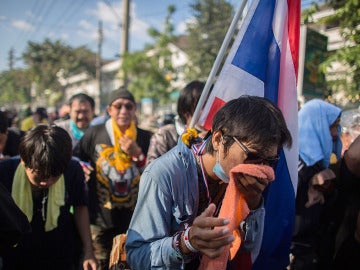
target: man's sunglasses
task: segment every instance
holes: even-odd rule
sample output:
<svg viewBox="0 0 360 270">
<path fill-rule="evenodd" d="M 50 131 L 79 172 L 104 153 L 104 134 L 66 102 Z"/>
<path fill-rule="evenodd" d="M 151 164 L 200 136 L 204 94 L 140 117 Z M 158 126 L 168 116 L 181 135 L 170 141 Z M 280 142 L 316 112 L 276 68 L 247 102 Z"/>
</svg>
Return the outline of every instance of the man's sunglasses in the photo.
<svg viewBox="0 0 360 270">
<path fill-rule="evenodd" d="M 120 111 L 122 108 L 124 106 L 126 110 L 131 111 L 134 107 L 135 106 L 131 103 L 125 103 L 127 104 L 122 104 L 110 105 L 113 107 L 117 110 Z"/>
<path fill-rule="evenodd" d="M 244 163 L 251 164 L 262 164 L 270 166 L 274 168 L 275 168 L 280 158 L 279 155 L 272 157 L 265 158 L 261 157 L 257 154 L 253 152 L 252 152 L 242 143 L 235 137 L 232 137 L 235 141 L 245 153 L 247 156 L 247 157 L 244 162 Z"/>
</svg>

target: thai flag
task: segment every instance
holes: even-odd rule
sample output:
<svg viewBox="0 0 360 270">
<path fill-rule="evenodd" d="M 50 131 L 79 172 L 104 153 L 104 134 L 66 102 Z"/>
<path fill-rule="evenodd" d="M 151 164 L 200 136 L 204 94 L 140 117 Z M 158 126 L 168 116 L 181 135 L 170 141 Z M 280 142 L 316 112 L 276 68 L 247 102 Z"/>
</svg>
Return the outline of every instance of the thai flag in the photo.
<svg viewBox="0 0 360 270">
<path fill-rule="evenodd" d="M 258 256 L 253 256 L 253 269 L 285 269 L 289 262 L 289 253 L 295 214 L 295 200 L 297 181 L 298 142 L 297 137 L 297 103 L 296 80 L 297 76 L 300 16 L 300 0 L 253 0 L 244 19 L 237 36 L 211 93 L 204 107 L 199 119 L 199 123 L 209 129 L 214 113 L 226 102 L 245 94 L 266 97 L 275 103 L 282 111 L 293 138 L 293 147 L 289 150 L 281 150 L 281 158 L 276 170 L 276 180 L 270 184 L 264 194 L 266 214 L 264 231 L 261 250 Z"/>
</svg>

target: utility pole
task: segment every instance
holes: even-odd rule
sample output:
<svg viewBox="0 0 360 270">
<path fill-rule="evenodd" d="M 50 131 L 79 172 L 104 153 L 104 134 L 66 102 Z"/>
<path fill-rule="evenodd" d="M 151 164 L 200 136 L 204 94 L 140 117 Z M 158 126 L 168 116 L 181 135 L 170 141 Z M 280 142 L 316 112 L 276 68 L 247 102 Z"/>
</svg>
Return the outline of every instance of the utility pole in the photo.
<svg viewBox="0 0 360 270">
<path fill-rule="evenodd" d="M 102 63 L 101 56 L 101 51 L 103 39 L 103 32 L 102 25 L 102 21 L 99 21 L 98 28 L 98 49 L 96 57 L 96 79 L 98 94 L 96 98 L 96 113 L 99 114 L 101 109 L 101 98 L 102 94 L 101 83 L 101 68 L 102 66 L 101 61 Z"/>
<path fill-rule="evenodd" d="M 122 26 L 121 45 L 120 52 L 122 58 L 128 51 L 129 37 L 130 18 L 129 15 L 130 0 L 123 0 L 123 19 Z M 123 72 L 122 73 L 123 81 L 123 85 L 126 87 L 128 83 L 127 75 Z"/>
<path fill-rule="evenodd" d="M 9 63 L 9 70 L 13 70 L 14 66 L 14 48 L 12 47 L 9 52 L 9 59 L 8 57 Z"/>
</svg>

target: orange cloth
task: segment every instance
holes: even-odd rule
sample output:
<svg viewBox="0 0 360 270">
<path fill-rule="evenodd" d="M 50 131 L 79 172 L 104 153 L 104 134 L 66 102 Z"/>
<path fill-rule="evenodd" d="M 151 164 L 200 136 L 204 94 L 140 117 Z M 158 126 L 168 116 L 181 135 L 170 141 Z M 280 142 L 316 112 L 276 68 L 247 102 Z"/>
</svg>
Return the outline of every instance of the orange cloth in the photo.
<svg viewBox="0 0 360 270">
<path fill-rule="evenodd" d="M 234 258 L 241 245 L 241 238 L 239 228 L 241 222 L 246 218 L 250 211 L 246 202 L 235 183 L 237 174 L 247 174 L 258 178 L 267 179 L 269 182 L 275 179 L 274 171 L 271 167 L 263 165 L 247 164 L 239 164 L 230 171 L 230 180 L 227 188 L 225 194 L 219 214 L 219 217 L 231 219 L 228 226 L 235 239 L 232 243 L 225 248 L 221 256 L 215 259 L 211 259 L 204 255 L 200 265 L 199 270 L 220 270 L 225 269 L 230 255 L 230 259 Z"/>
</svg>

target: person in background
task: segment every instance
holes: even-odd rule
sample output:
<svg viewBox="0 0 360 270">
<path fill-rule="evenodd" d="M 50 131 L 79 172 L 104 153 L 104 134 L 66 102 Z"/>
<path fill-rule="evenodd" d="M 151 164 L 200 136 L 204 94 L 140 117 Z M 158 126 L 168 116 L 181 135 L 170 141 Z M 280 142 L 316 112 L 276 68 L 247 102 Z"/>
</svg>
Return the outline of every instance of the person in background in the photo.
<svg viewBox="0 0 360 270">
<path fill-rule="evenodd" d="M 54 124 L 54 123 L 59 117 L 58 112 L 56 107 L 52 106 L 48 108 L 47 107 L 48 120 L 48 124 Z"/>
<path fill-rule="evenodd" d="M 176 145 L 179 137 L 185 130 L 185 126 L 189 126 L 191 119 L 201 95 L 203 89 L 205 85 L 205 83 L 198 81 L 193 81 L 188 84 L 181 90 L 179 98 L 177 102 L 177 110 L 178 118 L 175 123 L 171 123 L 160 127 L 152 137 L 151 140 L 147 157 L 147 165 L 151 163 L 152 161 L 165 153 Z"/>
<path fill-rule="evenodd" d="M 26 118 L 32 115 L 32 111 L 30 106 L 25 106 L 27 107 L 20 108 L 20 109 L 17 114 L 16 119 L 14 119 L 16 127 L 20 128 L 21 122 Z"/>
<path fill-rule="evenodd" d="M 298 175 L 298 184 L 296 196 L 296 215 L 292 241 L 291 252 L 293 256 L 290 269 L 319 269 L 316 267 L 324 267 L 320 269 L 329 269 L 333 252 L 333 242 L 335 233 L 332 224 L 332 210 L 336 197 L 335 181 L 336 175 L 334 171 L 330 168 L 331 163 L 336 163 L 336 161 L 341 159 L 341 153 L 342 145 L 340 137 L 340 119 L 342 110 L 340 108 L 320 99 L 314 99 L 305 103 L 299 112 L 298 118 L 299 130 L 299 152 Z"/>
<path fill-rule="evenodd" d="M 24 235 L 21 242 L 3 256 L 3 269 L 76 269 L 79 264 L 79 256 L 80 252 L 77 248 L 77 239 L 80 237 L 84 252 L 83 263 L 83 268 L 95 270 L 97 265 L 92 249 L 87 201 L 87 191 L 83 172 L 79 163 L 72 158 L 72 150 L 71 139 L 65 130 L 53 125 L 39 125 L 25 133 L 21 140 L 19 147 L 20 156 L 14 157 L 0 162 L 0 181 L 11 194 L 16 204 L 26 215 L 31 225 L 31 232 Z M 70 211 L 71 206 L 73 207 L 73 215 Z"/>
<path fill-rule="evenodd" d="M 87 129 L 90 125 L 90 123 L 94 117 L 95 111 L 95 103 L 94 99 L 86 94 L 82 93 L 78 93 L 71 97 L 68 103 L 69 105 L 69 114 L 70 118 L 66 120 L 55 121 L 55 124 L 65 129 L 69 134 L 72 140 L 73 149 L 75 146 L 82 137 Z"/>
<path fill-rule="evenodd" d="M 335 270 L 343 270 L 360 269 L 360 199 L 360 136 L 357 136 L 345 152 L 341 162 L 341 165 L 339 181 L 339 191 L 338 202 L 341 216 L 340 217 L 340 225 L 336 237 L 335 254 L 333 268 Z"/>
<path fill-rule="evenodd" d="M 136 103 L 133 95 L 127 89 L 121 88 L 111 93 L 109 102 L 107 108 L 110 117 L 105 123 L 89 127 L 77 145 L 74 150 L 74 155 L 78 157 L 84 162 L 89 162 L 94 171 L 90 175 L 88 183 L 90 198 L 90 210 L 91 230 L 94 243 L 95 255 L 99 261 L 101 269 L 108 269 L 110 252 L 112 248 L 113 237 L 119 234 L 126 232 L 137 200 L 139 178 L 146 161 L 146 156 L 150 141 L 151 133 L 138 127 L 135 121 Z"/>
<path fill-rule="evenodd" d="M 58 112 L 59 116 L 59 120 L 66 120 L 70 118 L 69 114 L 70 108 L 70 107 L 68 103 L 65 103 L 60 106 L 62 107 L 60 107 Z"/>
<path fill-rule="evenodd" d="M 34 112 L 29 116 L 22 120 L 20 124 L 20 130 L 25 132 L 26 131 L 30 130 L 30 129 L 39 124 L 43 124 L 47 123 L 48 115 L 47 116 L 47 111 L 46 109 L 42 107 L 38 107 L 35 112 Z"/>
<path fill-rule="evenodd" d="M 217 217 L 223 209 L 221 205 L 230 199 L 227 188 L 232 187 L 234 192 L 243 198 L 245 207 L 249 212 L 237 210 L 245 214 L 243 222 L 234 225 L 240 230 L 242 247 L 228 266 L 234 269 L 244 269 L 245 265 L 236 262 L 244 251 L 254 251 L 255 258 L 260 247 L 265 211 L 263 203 L 262 192 L 274 176 L 273 166 L 277 164 L 279 149 L 284 145 L 291 146 L 292 139 L 281 112 L 275 105 L 265 98 L 248 96 L 242 96 L 225 104 L 214 116 L 211 131 L 200 142 L 188 143 L 186 132 L 175 147 L 151 163 L 144 171 L 141 177 L 139 195 L 127 235 L 126 245 L 127 259 L 131 269 L 198 269 L 198 265 L 208 258 L 224 258 L 228 264 L 229 253 L 224 253 L 225 257 L 221 257 L 222 253 L 230 243 L 235 243 L 233 233 L 227 226 L 231 221 L 228 217 Z M 264 175 L 250 174 L 250 168 L 257 172 L 262 171 Z M 248 172 L 238 171 L 238 165 L 248 169 Z M 207 268 L 210 269 L 226 269 L 224 268 Z"/>
<path fill-rule="evenodd" d="M 31 232 L 31 227 L 27 217 L 16 204 L 11 196 L 11 193 L 6 189 L 4 185 L 0 182 L 0 202 L 1 200 L 0 209 L 0 269 L 2 269 L 2 261 L 1 256 L 9 250 L 17 246 L 21 241 L 24 234 Z"/>
<path fill-rule="evenodd" d="M 23 134 L 23 132 L 19 130 L 19 129 L 15 127 L 11 127 L 11 129 L 8 125 L 8 119 L 5 112 L 0 111 L 0 160 L 8 158 L 14 156 L 18 155 L 19 151 L 18 148 L 20 141 L 20 139 Z"/>
</svg>

